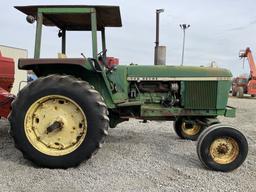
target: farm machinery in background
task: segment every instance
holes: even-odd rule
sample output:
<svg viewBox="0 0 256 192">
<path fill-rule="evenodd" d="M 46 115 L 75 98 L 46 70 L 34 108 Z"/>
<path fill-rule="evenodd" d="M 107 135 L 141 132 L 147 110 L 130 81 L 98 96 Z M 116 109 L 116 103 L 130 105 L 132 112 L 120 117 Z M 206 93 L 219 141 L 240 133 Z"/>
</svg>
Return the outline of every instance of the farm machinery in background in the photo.
<svg viewBox="0 0 256 192">
<path fill-rule="evenodd" d="M 14 60 L 10 58 L 4 57 L 2 55 L 0 51 L 0 118 L 2 117 L 7 118 L 11 108 L 11 103 L 13 100 L 15 96 L 10 93 L 11 89 L 13 85 L 14 79 Z"/>
<path fill-rule="evenodd" d="M 249 78 L 243 76 L 234 78 L 232 82 L 232 96 L 244 97 L 244 94 L 248 94 L 255 98 L 256 94 L 256 68 L 253 56 L 251 51 L 249 47 L 245 49 L 247 50 L 240 51 L 239 56 L 241 58 L 247 58 L 248 60 L 249 65 L 250 69 L 250 73 Z"/>
</svg>

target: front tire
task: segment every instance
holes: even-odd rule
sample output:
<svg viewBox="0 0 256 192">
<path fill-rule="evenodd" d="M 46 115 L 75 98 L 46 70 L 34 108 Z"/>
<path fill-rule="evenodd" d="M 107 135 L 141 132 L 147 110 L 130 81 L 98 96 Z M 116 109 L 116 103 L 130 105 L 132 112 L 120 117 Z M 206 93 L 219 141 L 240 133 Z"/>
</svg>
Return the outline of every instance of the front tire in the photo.
<svg viewBox="0 0 256 192">
<path fill-rule="evenodd" d="M 179 118 L 175 121 L 174 120 L 173 126 L 176 133 L 181 139 L 193 140 L 193 141 L 197 140 L 197 139 L 204 128 L 202 124 L 200 124 L 195 121 L 191 121 L 191 123 L 189 123 L 185 120 L 187 119 Z"/>
<path fill-rule="evenodd" d="M 237 97 L 242 98 L 244 95 L 244 91 L 243 87 L 240 87 L 238 88 Z"/>
<path fill-rule="evenodd" d="M 218 124 L 220 125 L 214 125 L 209 127 L 202 132 L 198 139 L 197 148 L 197 153 L 200 160 L 205 167 L 212 170 L 226 172 L 231 171 L 239 167 L 243 163 L 246 158 L 248 151 L 248 145 L 247 141 L 245 137 L 242 133 L 230 126 L 224 125 Z"/>
<path fill-rule="evenodd" d="M 108 125 L 107 108 L 98 92 L 94 89 L 87 82 L 81 81 L 71 76 L 51 75 L 46 77 L 40 78 L 34 81 L 21 90 L 14 102 L 12 104 L 12 111 L 9 118 L 11 126 L 12 133 L 16 147 L 21 150 L 25 158 L 30 160 L 40 166 L 51 168 L 65 168 L 77 166 L 84 160 L 90 158 L 93 153 L 100 147 L 107 133 Z"/>
</svg>

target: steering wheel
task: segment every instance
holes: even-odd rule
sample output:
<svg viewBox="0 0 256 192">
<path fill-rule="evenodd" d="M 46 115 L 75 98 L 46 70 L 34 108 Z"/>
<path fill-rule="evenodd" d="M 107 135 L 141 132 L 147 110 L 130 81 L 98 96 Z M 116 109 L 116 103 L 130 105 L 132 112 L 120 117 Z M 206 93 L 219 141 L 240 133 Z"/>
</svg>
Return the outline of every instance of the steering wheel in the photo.
<svg viewBox="0 0 256 192">
<path fill-rule="evenodd" d="M 104 50 L 98 53 L 98 59 L 102 65 L 104 65 L 107 69 L 108 67 L 106 61 L 107 60 L 103 57 L 107 51 L 107 49 L 104 49 Z"/>
<path fill-rule="evenodd" d="M 104 49 L 104 50 L 98 53 L 98 57 L 103 56 L 107 51 L 107 49 Z"/>
</svg>

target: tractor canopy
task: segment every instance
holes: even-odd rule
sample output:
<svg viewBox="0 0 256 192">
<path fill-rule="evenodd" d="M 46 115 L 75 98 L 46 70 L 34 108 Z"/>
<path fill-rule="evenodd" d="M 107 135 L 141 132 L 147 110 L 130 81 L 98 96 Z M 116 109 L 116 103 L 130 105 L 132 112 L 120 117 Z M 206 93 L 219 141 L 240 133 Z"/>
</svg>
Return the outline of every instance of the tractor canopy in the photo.
<svg viewBox="0 0 256 192">
<path fill-rule="evenodd" d="M 62 38 L 62 48 L 61 52 L 64 56 L 66 53 L 66 31 L 91 31 L 92 37 L 92 54 L 94 59 L 97 59 L 98 51 L 97 35 L 97 31 L 101 31 L 102 45 L 102 51 L 106 50 L 105 27 L 121 27 L 122 25 L 121 19 L 120 10 L 118 6 L 113 6 L 73 5 L 37 5 L 35 6 L 16 6 L 15 8 L 27 15 L 27 20 L 30 24 L 37 20 L 36 33 L 36 37 L 34 55 L 35 60 L 40 58 L 41 45 L 42 29 L 43 26 L 53 27 L 54 26 L 60 29 L 58 36 Z"/>
<path fill-rule="evenodd" d="M 48 26 L 55 26 L 61 29 L 70 30 L 75 30 L 90 31 L 92 30 L 91 23 L 91 18 L 88 12 L 95 11 L 97 14 L 97 30 L 101 30 L 105 27 L 121 27 L 122 25 L 121 19 L 120 10 L 118 6 L 112 6 L 76 5 L 36 5 L 34 6 L 15 6 L 15 8 L 27 15 L 33 16 L 36 20 L 38 12 L 43 12 L 44 17 L 43 21 L 43 25 Z"/>
</svg>

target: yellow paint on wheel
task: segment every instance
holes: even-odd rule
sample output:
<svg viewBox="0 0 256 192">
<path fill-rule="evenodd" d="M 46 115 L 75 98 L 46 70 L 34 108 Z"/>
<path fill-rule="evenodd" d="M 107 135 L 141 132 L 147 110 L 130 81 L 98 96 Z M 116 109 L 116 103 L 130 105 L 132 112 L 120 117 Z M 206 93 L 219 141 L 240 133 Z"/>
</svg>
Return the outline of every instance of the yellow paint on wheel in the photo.
<svg viewBox="0 0 256 192">
<path fill-rule="evenodd" d="M 76 150 L 81 144 L 84 140 L 87 133 L 87 120 L 85 115 L 83 111 L 77 103 L 71 99 L 63 96 L 57 95 L 50 95 L 41 98 L 33 103 L 28 110 L 25 117 L 24 125 L 26 137 L 27 137 L 32 146 L 42 153 L 52 156 L 61 156 L 66 155 Z"/>
<path fill-rule="evenodd" d="M 237 157 L 239 153 L 239 148 L 238 144 L 233 138 L 229 137 L 224 137 L 226 138 L 221 138 L 215 139 L 212 143 L 210 147 L 210 154 L 213 160 L 214 161 L 219 164 L 228 164 L 234 161 Z"/>
<path fill-rule="evenodd" d="M 199 132 L 201 128 L 202 127 L 198 124 L 196 124 L 194 123 L 191 127 L 186 124 L 186 122 L 183 122 L 181 126 L 182 132 L 189 136 L 193 136 L 199 133 Z"/>
</svg>

